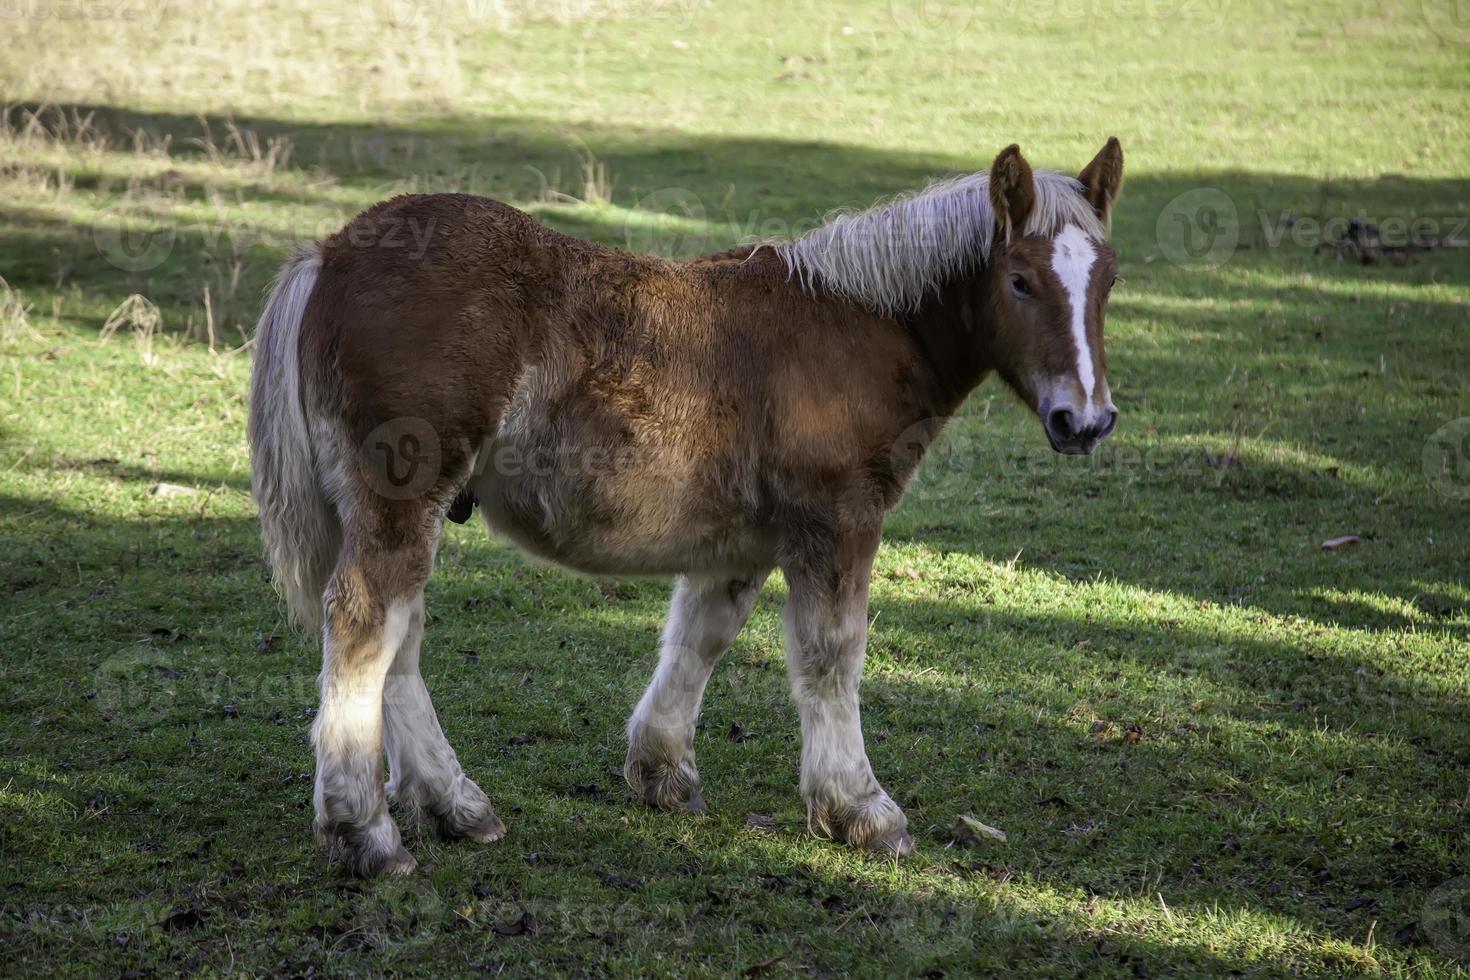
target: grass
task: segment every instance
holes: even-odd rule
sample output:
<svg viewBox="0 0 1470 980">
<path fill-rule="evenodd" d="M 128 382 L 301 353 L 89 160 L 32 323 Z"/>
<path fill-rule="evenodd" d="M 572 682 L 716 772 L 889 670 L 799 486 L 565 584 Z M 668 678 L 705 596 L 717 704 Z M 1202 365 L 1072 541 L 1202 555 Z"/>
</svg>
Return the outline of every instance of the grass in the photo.
<svg viewBox="0 0 1470 980">
<path fill-rule="evenodd" d="M 160 5 L 29 6 L 7 25 L 0 135 L 0 691 L 0 926 L 10 973 L 326 972 L 901 973 L 1455 975 L 1466 961 L 1470 730 L 1470 538 L 1466 532 L 1470 253 L 1454 246 L 1364 267 L 1313 249 L 1312 220 L 1429 221 L 1438 236 L 1466 238 L 1470 53 L 1439 3 L 929 5 L 583 0 L 555 5 L 372 2 Z M 1113 229 L 1124 272 L 1110 311 L 1110 378 L 1125 416 L 1107 451 L 1083 462 L 1051 456 L 1033 419 L 992 384 L 977 392 L 891 520 L 876 576 L 864 712 L 874 767 L 909 813 L 919 852 L 908 862 L 874 860 L 810 838 L 796 789 L 797 727 L 784 690 L 778 575 L 712 684 L 697 747 L 713 813 L 704 819 L 646 812 L 621 786 L 622 722 L 649 675 L 667 584 L 591 582 L 528 564 L 475 526 L 449 529 L 432 585 L 425 669 L 449 737 L 508 821 L 510 836 L 488 849 L 409 836 L 421 870 L 406 880 L 353 884 L 329 873 L 308 838 L 315 643 L 287 631 L 259 558 L 243 435 L 248 353 L 240 351 L 262 288 L 293 241 L 327 233 L 361 207 L 399 190 L 463 189 L 505 198 L 569 233 L 676 255 L 803 229 L 834 205 L 860 205 L 941 172 L 977 168 L 1015 139 L 1038 165 L 1078 167 L 1114 132 L 1124 141 L 1130 175 Z M 1009 839 L 974 849 L 948 846 L 961 814 L 1004 829 Z M 1319 543 L 1345 533 L 1362 543 L 1326 552 Z"/>
</svg>

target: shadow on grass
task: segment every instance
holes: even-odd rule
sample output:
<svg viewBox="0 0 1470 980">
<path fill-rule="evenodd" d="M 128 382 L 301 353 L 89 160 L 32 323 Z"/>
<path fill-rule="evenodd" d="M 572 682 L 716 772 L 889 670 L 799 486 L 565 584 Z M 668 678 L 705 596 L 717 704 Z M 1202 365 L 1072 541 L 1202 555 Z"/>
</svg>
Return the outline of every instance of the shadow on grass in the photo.
<svg viewBox="0 0 1470 980">
<path fill-rule="evenodd" d="M 1417 459 L 1421 439 L 1413 424 L 1391 419 L 1373 436 L 1387 442 L 1381 455 L 1359 449 L 1367 464 L 1324 452 L 1308 454 L 1277 445 L 1234 447 L 1228 432 L 1174 435 L 1122 433 L 1091 462 L 1056 457 L 1045 447 L 1035 421 L 1016 408 L 1011 418 L 966 428 L 962 438 L 925 461 L 910 496 L 890 519 L 886 540 L 937 554 L 970 553 L 997 567 L 1016 561 L 1081 584 L 1098 579 L 1191 596 L 1201 603 L 1243 607 L 1381 634 L 1426 630 L 1462 640 L 1470 635 L 1462 569 L 1470 565 L 1470 543 L 1456 530 L 1463 518 L 1462 505 L 1429 491 Z M 1195 427 L 1188 413 L 1172 414 L 1148 408 L 1140 424 L 1161 430 L 1170 425 Z M 1340 551 L 1323 550 L 1322 542 L 1343 534 L 1359 534 L 1363 542 Z"/>
<path fill-rule="evenodd" d="M 611 201 L 623 209 L 676 205 L 679 215 L 711 224 L 710 251 L 725 247 L 738 238 L 800 231 L 832 208 L 859 206 L 918 185 L 939 174 L 985 168 L 994 150 L 986 146 L 972 160 L 827 143 L 690 133 L 650 126 L 636 129 L 561 122 L 534 116 L 446 117 L 370 125 L 323 124 L 262 118 L 143 113 L 102 105 L 62 105 L 60 111 L 93 116 L 97 130 L 119 146 L 135 130 L 174 136 L 173 159 L 209 159 L 191 140 L 218 137 L 232 121 L 267 138 L 287 137 L 295 144 L 289 170 L 376 194 L 402 180 L 421 190 L 469 190 L 522 202 L 539 200 L 556 174 L 564 186 L 579 192 L 581 167 L 589 151 L 612 173 Z M 1211 189 L 1221 191 L 1237 215 L 1239 250 L 1222 256 L 1244 260 L 1272 254 L 1311 255 L 1292 219 L 1363 213 L 1380 219 L 1465 217 L 1470 180 L 1387 177 L 1371 180 L 1320 180 L 1294 175 L 1201 169 L 1194 173 L 1130 174 L 1124 205 L 1117 211 L 1115 233 L 1127 264 L 1155 258 L 1193 262 L 1194 242 L 1177 255 L 1171 253 L 1169 203 L 1183 195 Z M 1428 254 L 1405 268 L 1379 267 L 1367 273 L 1351 264 L 1322 259 L 1303 264 L 1321 276 L 1352 282 L 1368 277 L 1411 282 L 1468 268 L 1460 249 Z M 1181 289 L 1181 295 L 1201 295 L 1227 303 L 1234 299 L 1299 301 L 1310 306 L 1320 298 L 1311 287 L 1293 286 L 1275 296 L 1246 291 L 1217 294 L 1218 280 L 1206 278 L 1204 291 Z M 626 245 L 628 232 L 617 215 L 578 214 L 573 231 L 607 244 Z M 264 180 L 246 190 L 249 198 L 304 204 L 331 199 L 307 188 L 276 188 Z M 178 175 L 188 198 L 206 198 L 209 188 Z M 1081 167 L 1082 160 L 1036 162 Z M 1280 231 L 1287 243 L 1271 244 Z"/>
<path fill-rule="evenodd" d="M 914 897 L 923 881 L 835 871 L 826 844 L 807 840 L 794 782 L 798 734 L 775 648 L 755 659 L 745 638 L 715 678 L 698 747 L 716 824 L 640 812 L 621 789 L 621 724 L 650 670 L 664 589 L 636 585 L 625 599 L 600 598 L 594 584 L 485 557 L 464 547 L 432 587 L 426 671 L 449 736 L 510 817 L 512 850 L 425 844 L 430 880 L 460 891 L 487 880 L 528 907 L 627 892 L 642 916 L 677 909 L 690 935 L 713 939 L 733 917 L 741 929 L 829 929 L 854 913 L 870 932 L 836 947 L 815 938 L 803 961 L 832 966 L 840 956 L 879 956 L 885 930 L 909 930 L 908 965 L 958 967 L 989 955 L 987 936 L 1023 960 L 1043 949 L 1086 963 L 1226 969 L 1228 956 L 1183 942 L 1166 946 L 1030 902 L 1038 892 L 1072 908 L 1089 896 L 1148 905 L 1162 892 L 1178 916 L 1269 916 L 1315 936 L 1359 941 L 1378 920 L 1380 945 L 1413 946 L 1426 891 L 1463 870 L 1460 774 L 1470 759 L 1470 711 L 1460 691 L 1356 653 L 1253 636 L 1237 623 L 1213 628 L 1097 613 L 1019 613 L 970 600 L 899 598 L 887 584 L 875 589 L 874 656 L 865 689 L 865 725 L 878 774 L 910 812 L 926 873 L 967 884 L 949 898 Z M 156 875 L 216 878 L 209 909 L 247 921 L 275 901 L 258 890 L 322 865 L 309 846 L 306 730 L 314 700 L 315 646 L 307 639 L 269 640 L 280 627 L 254 557 L 252 521 L 208 519 L 185 532 L 166 521 L 109 521 L 52 504 L 50 524 L 90 524 L 84 553 L 29 541 L 75 577 L 27 587 L 27 608 L 71 608 L 50 620 L 47 643 L 15 648 L 8 671 L 14 715 L 41 725 L 15 743 L 27 765 L 11 788 L 24 796 L 67 800 L 77 815 L 21 810 L 6 821 L 13 853 L 28 854 L 64 826 L 102 883 Z M 1012 833 L 1009 844 L 982 852 L 944 851 L 955 816 L 972 812 Z M 740 813 L 776 813 L 780 859 L 746 843 Z M 749 636 L 773 645 L 779 587 L 771 587 Z M 525 940 L 549 950 L 577 936 L 548 923 Z M 241 828 L 272 843 L 265 862 L 241 850 Z M 1117 723 L 1111 734 L 1093 734 L 1078 704 Z M 159 605 L 160 586 L 183 575 L 191 590 Z M 1136 746 L 1118 740 L 1124 722 L 1142 720 L 1145 734 Z M 176 806 L 199 806 L 175 840 Z M 584 867 L 586 854 L 611 855 L 616 868 Z M 99 621 L 86 605 L 101 601 L 117 611 Z M 4 500 L 0 516 L 34 503 Z M 192 950 L 190 934 L 166 940 Z"/>
<path fill-rule="evenodd" d="M 219 471 L 204 472 L 173 467 L 158 467 L 127 463 L 111 457 L 59 458 L 45 463 L 45 469 L 88 472 L 126 483 L 133 484 L 142 489 L 151 489 L 159 484 L 171 484 L 202 491 L 210 488 L 224 486 L 241 493 L 251 493 L 249 475 L 229 474 Z M 0 514 L 4 513 L 6 503 L 0 500 Z M 5 442 L 4 436 L 0 433 L 0 446 Z"/>
</svg>

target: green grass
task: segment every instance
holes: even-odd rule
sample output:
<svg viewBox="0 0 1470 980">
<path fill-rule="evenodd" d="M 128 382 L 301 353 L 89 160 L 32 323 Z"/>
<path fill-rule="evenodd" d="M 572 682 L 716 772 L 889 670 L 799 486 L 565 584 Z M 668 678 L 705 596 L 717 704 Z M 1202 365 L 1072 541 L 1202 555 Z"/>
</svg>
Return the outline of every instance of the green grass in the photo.
<svg viewBox="0 0 1470 980">
<path fill-rule="evenodd" d="M 1442 235 L 1470 217 L 1470 55 L 1440 2 L 954 5 L 917 20 L 908 6 L 586 0 L 533 17 L 527 4 L 219 3 L 192 8 L 124 2 L 99 19 L 33 13 L 8 21 L 0 100 L 12 103 L 0 145 L 0 333 L 0 930 L 8 973 L 533 972 L 769 973 L 1324 974 L 1451 975 L 1470 951 L 1466 875 L 1470 748 L 1470 476 L 1424 468 L 1434 432 L 1470 415 L 1470 253 L 1457 247 L 1364 267 L 1271 235 L 1285 218 L 1432 219 Z M 992 384 L 978 391 L 890 522 L 876 577 L 863 714 L 874 768 L 909 814 L 919 852 L 907 862 L 875 860 L 809 837 L 795 781 L 798 737 L 780 650 L 778 575 L 711 685 L 698 746 L 710 817 L 648 813 L 623 788 L 621 723 L 651 672 L 666 583 L 593 583 L 526 563 L 475 525 L 447 532 L 430 592 L 425 670 L 450 740 L 506 818 L 510 836 L 488 848 L 407 835 L 421 870 L 406 880 L 354 884 L 334 876 L 310 844 L 310 726 L 318 650 L 287 630 L 259 557 L 243 435 L 248 354 L 234 350 L 289 242 L 326 233 L 366 204 L 403 189 L 467 189 L 512 201 L 566 232 L 683 255 L 808 226 L 831 206 L 860 205 L 943 172 L 977 169 L 1013 140 L 1040 166 L 1079 168 L 1111 133 L 1123 139 L 1130 173 L 1113 229 L 1124 277 L 1110 309 L 1110 378 L 1124 417 L 1107 450 L 1086 461 L 1052 456 L 1034 419 Z M 1182 263 L 1176 213 L 1195 218 L 1207 187 L 1240 242 L 1218 265 Z M 148 338 L 133 319 L 104 340 L 107 316 L 133 293 L 158 305 L 163 329 Z M 949 846 L 955 818 L 968 813 L 1010 835 L 974 850 Z M 1319 543 L 1344 533 L 1363 542 L 1329 553 Z M 748 812 L 775 818 L 774 833 L 747 826 Z"/>
</svg>

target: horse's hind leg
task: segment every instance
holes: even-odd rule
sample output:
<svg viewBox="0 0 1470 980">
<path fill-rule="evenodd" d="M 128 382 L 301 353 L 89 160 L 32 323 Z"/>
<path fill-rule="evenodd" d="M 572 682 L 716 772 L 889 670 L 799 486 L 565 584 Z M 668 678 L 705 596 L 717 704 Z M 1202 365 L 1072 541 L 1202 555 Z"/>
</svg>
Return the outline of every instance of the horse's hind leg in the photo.
<svg viewBox="0 0 1470 980">
<path fill-rule="evenodd" d="M 383 695 L 387 672 L 413 627 L 416 605 L 432 561 L 432 528 L 414 508 L 367 507 L 349 519 L 343 549 L 325 595 L 324 658 L 320 681 L 321 705 L 311 732 L 318 762 L 314 797 L 316 832 L 348 870 L 362 876 L 411 870 L 416 862 L 401 844 L 399 832 L 388 811 L 382 775 L 383 743 Z"/>
<path fill-rule="evenodd" d="M 505 830 L 484 792 L 464 773 L 441 728 L 420 671 L 420 650 L 424 628 L 424 599 L 421 591 L 412 602 L 408 629 L 388 674 L 384 695 L 385 748 L 389 760 L 390 778 L 387 788 L 389 795 L 432 820 L 441 835 L 451 838 L 465 838 L 484 843 L 500 839 Z"/>
<path fill-rule="evenodd" d="M 624 776 L 634 792 L 659 809 L 704 809 L 692 744 L 703 692 L 716 663 L 736 637 L 750 613 L 767 573 L 762 573 L 744 578 L 681 578 L 677 583 L 661 644 L 660 659 L 655 675 L 628 722 L 629 747 Z"/>
</svg>

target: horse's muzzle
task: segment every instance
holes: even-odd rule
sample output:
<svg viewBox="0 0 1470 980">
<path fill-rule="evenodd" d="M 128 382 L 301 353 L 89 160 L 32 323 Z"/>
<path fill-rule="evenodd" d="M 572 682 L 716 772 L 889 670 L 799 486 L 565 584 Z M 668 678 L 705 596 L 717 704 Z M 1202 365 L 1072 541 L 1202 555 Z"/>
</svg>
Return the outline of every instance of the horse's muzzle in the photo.
<svg viewBox="0 0 1470 980">
<path fill-rule="evenodd" d="M 1089 455 L 1100 442 L 1112 432 L 1116 425 L 1118 414 L 1115 408 L 1107 408 L 1097 420 L 1086 424 L 1078 424 L 1078 413 L 1067 407 L 1056 407 L 1046 411 L 1043 417 L 1043 425 L 1052 448 L 1059 453 L 1074 455 Z"/>
</svg>

